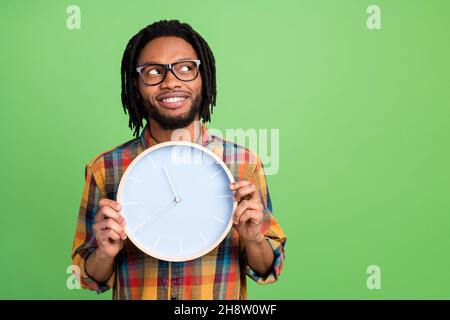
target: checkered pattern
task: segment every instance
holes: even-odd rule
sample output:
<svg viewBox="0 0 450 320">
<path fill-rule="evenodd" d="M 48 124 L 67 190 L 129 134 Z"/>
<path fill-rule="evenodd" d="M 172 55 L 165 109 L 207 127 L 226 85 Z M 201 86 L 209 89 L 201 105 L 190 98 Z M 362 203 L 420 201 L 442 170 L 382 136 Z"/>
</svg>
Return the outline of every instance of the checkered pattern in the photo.
<svg viewBox="0 0 450 320">
<path fill-rule="evenodd" d="M 232 228 L 226 238 L 211 252 L 197 259 L 185 262 L 169 262 L 156 259 L 147 255 L 139 250 L 127 239 L 123 248 L 116 257 L 113 273 L 108 281 L 99 284 L 85 273 L 85 261 L 97 246 L 93 231 L 94 216 L 98 210 L 98 201 L 104 197 L 115 200 L 121 176 L 134 158 L 140 153 L 157 142 L 151 138 L 147 125 L 139 137 L 95 157 L 85 167 L 85 181 L 73 245 L 72 257 L 74 265 L 80 268 L 80 281 L 82 286 L 100 293 L 112 288 L 114 299 L 247 299 L 246 276 L 261 284 L 271 283 L 277 280 L 282 270 L 285 254 L 286 237 L 273 215 L 271 202 L 262 163 L 258 156 L 247 149 L 216 136 L 209 136 L 206 126 L 201 124 L 201 140 L 197 141 L 218 155 L 228 166 L 235 180 L 249 180 L 256 185 L 264 203 L 264 217 L 263 232 L 272 249 L 275 257 L 271 273 L 265 277 L 261 277 L 247 265 L 245 250 L 236 230 Z"/>
</svg>

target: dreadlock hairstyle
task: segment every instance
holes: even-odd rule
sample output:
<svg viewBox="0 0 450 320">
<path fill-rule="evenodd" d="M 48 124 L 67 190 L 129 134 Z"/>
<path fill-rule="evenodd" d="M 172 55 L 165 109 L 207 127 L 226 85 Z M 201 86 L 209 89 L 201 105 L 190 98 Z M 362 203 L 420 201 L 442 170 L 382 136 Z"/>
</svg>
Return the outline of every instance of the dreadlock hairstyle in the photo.
<svg viewBox="0 0 450 320">
<path fill-rule="evenodd" d="M 134 131 L 134 135 L 138 138 L 140 128 L 143 128 L 143 119 L 147 119 L 147 113 L 139 100 L 140 96 L 139 91 L 134 80 L 139 75 L 136 71 L 137 63 L 140 52 L 147 43 L 156 38 L 164 36 L 175 36 L 183 39 L 189 43 L 195 50 L 201 61 L 199 68 L 200 75 L 202 76 L 202 102 L 199 113 L 200 118 L 204 123 L 210 121 L 213 108 L 216 104 L 216 79 L 215 60 L 212 52 L 206 41 L 187 23 L 181 23 L 177 20 L 161 20 L 145 27 L 130 39 L 124 52 L 121 65 L 121 98 L 123 107 L 125 114 L 129 113 L 129 128 Z"/>
</svg>

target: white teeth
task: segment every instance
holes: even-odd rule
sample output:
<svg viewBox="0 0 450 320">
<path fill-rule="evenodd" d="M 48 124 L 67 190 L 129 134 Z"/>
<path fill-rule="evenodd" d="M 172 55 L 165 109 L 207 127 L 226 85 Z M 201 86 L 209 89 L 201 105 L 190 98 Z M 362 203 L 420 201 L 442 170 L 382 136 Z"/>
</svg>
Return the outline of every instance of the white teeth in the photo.
<svg viewBox="0 0 450 320">
<path fill-rule="evenodd" d="M 184 100 L 185 99 L 187 98 L 184 97 L 175 97 L 171 98 L 167 98 L 162 100 L 163 102 L 168 103 L 173 103 Z"/>
</svg>

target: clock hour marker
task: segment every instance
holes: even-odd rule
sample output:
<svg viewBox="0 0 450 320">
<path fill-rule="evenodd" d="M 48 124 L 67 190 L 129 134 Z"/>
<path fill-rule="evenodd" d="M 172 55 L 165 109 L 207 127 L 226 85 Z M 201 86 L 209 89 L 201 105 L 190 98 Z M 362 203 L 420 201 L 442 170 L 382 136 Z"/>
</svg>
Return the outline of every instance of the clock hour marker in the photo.
<svg viewBox="0 0 450 320">
<path fill-rule="evenodd" d="M 232 193 L 231 195 L 217 195 L 216 198 L 227 198 L 232 197 Z"/>
<path fill-rule="evenodd" d="M 141 183 L 142 183 L 142 181 L 133 176 L 129 176 L 130 179 L 136 182 Z"/>
<path fill-rule="evenodd" d="M 208 245 L 208 243 L 206 239 L 202 233 L 203 232 L 199 232 L 200 235 L 206 245 Z"/>
<path fill-rule="evenodd" d="M 215 216 L 211 217 L 215 220 L 220 222 L 224 224 L 227 223 L 225 221 Z"/>
<path fill-rule="evenodd" d="M 145 225 L 145 222 L 143 222 L 139 224 L 133 231 L 134 232 L 136 232 L 137 231 Z"/>
<path fill-rule="evenodd" d="M 215 177 L 220 173 L 222 172 L 222 169 L 219 170 L 210 176 L 210 180 L 211 179 Z"/>
<path fill-rule="evenodd" d="M 156 165 L 152 158 L 149 156 L 147 156 L 147 158 L 151 164 L 155 167 L 156 167 Z"/>
<path fill-rule="evenodd" d="M 140 203 L 137 201 L 133 201 L 135 202 L 126 202 L 120 204 L 123 206 L 136 205 Z"/>
<path fill-rule="evenodd" d="M 153 245 L 153 249 L 155 249 L 159 242 L 161 237 L 159 235 L 158 237 Z"/>
</svg>

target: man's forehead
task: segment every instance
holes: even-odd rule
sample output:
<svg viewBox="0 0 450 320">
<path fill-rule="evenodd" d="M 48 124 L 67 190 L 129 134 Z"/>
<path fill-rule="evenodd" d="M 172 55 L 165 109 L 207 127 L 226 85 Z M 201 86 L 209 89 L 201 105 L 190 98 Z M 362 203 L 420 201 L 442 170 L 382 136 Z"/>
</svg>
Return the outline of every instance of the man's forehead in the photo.
<svg viewBox="0 0 450 320">
<path fill-rule="evenodd" d="M 144 63 L 170 63 L 183 60 L 198 59 L 195 51 L 190 44 L 183 39 L 175 37 L 161 37 L 153 40 L 147 43 L 141 51 L 139 60 L 141 64 Z"/>
<path fill-rule="evenodd" d="M 189 60 L 193 60 L 198 59 L 195 57 L 180 57 L 182 58 L 166 59 L 152 59 L 146 60 L 148 59 L 142 59 L 140 60 L 140 64 L 167 64 L 182 61 Z"/>
</svg>

